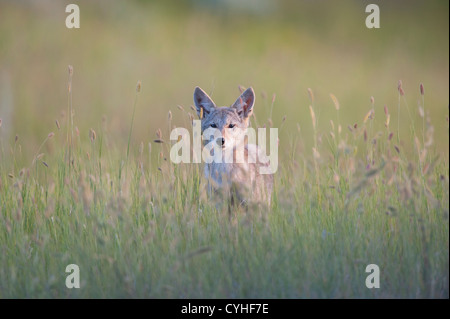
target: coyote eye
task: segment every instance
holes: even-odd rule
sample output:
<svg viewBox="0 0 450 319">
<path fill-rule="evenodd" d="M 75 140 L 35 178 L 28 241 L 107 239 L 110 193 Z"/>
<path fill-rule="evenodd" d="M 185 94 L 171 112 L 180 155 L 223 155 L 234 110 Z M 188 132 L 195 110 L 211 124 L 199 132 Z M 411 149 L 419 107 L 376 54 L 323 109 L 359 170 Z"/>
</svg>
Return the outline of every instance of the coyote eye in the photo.
<svg viewBox="0 0 450 319">
<path fill-rule="evenodd" d="M 235 126 L 235 124 L 229 124 L 228 127 L 230 128 L 234 128 Z"/>
<path fill-rule="evenodd" d="M 216 124 L 212 123 L 210 126 L 213 128 L 217 128 Z"/>
</svg>

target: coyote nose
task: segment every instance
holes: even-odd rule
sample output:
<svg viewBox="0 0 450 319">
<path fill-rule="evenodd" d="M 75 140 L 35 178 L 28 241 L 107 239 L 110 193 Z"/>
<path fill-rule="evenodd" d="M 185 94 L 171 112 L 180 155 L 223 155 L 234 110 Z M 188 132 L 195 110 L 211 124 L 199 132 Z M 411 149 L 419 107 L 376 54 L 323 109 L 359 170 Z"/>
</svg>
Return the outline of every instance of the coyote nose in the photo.
<svg viewBox="0 0 450 319">
<path fill-rule="evenodd" d="M 225 144 L 225 139 L 223 138 L 218 138 L 216 141 L 218 145 L 223 147 Z"/>
</svg>

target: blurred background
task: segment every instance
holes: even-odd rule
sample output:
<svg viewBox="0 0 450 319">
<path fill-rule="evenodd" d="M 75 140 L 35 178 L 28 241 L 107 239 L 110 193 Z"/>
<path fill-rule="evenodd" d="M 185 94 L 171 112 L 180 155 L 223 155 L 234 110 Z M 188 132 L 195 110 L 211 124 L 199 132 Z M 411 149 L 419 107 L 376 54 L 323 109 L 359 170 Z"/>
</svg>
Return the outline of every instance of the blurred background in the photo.
<svg viewBox="0 0 450 319">
<path fill-rule="evenodd" d="M 370 96 L 375 100 L 375 128 L 384 129 L 384 104 L 390 109 L 392 130 L 397 127 L 398 80 L 402 80 L 406 98 L 413 118 L 421 123 L 418 113 L 419 83 L 425 86 L 425 111 L 429 112 L 437 140 L 435 146 L 439 153 L 448 159 L 449 67 L 449 1 L 320 1 L 272 0 L 96 1 L 14 1 L 0 0 L 0 117 L 2 121 L 0 132 L 4 145 L 13 145 L 17 134 L 25 157 L 34 153 L 51 130 L 64 139 L 65 130 L 58 131 L 54 121 L 66 122 L 68 93 L 68 65 L 74 65 L 73 90 L 74 125 L 78 127 L 81 140 L 89 141 L 89 129 L 107 132 L 113 147 L 122 150 L 127 143 L 137 82 L 142 80 L 142 88 L 138 96 L 132 138 L 132 147 L 135 152 L 139 144 L 153 141 L 157 128 L 166 128 L 168 110 L 173 113 L 173 125 L 190 127 L 188 113 L 196 114 L 190 109 L 194 87 L 199 86 L 209 93 L 218 105 L 231 105 L 239 95 L 238 86 L 252 86 L 256 93 L 255 115 L 261 127 L 271 117 L 274 127 L 280 127 L 280 149 L 286 151 L 290 148 L 289 139 L 299 134 L 304 141 L 304 153 L 311 153 L 312 130 L 307 89 L 314 91 L 316 114 L 320 131 L 327 133 L 330 129 L 330 119 L 336 120 L 336 110 L 329 94 L 334 94 L 340 102 L 340 122 L 346 135 L 348 125 L 360 124 L 371 107 Z M 67 29 L 65 6 L 74 2 L 80 6 L 81 29 Z M 380 8 L 380 29 L 369 29 L 365 27 L 366 5 L 376 3 Z M 412 124 L 402 101 L 401 130 L 406 136 Z M 271 106 L 274 94 L 276 96 L 271 116 Z M 405 148 L 411 142 L 404 139 Z"/>
</svg>

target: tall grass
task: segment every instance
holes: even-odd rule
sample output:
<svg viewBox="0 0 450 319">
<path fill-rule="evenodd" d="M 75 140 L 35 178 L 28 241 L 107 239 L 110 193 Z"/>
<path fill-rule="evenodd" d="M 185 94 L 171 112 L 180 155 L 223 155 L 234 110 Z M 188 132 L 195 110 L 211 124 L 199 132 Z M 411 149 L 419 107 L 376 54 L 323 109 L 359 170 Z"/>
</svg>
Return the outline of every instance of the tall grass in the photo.
<svg viewBox="0 0 450 319">
<path fill-rule="evenodd" d="M 148 145 L 148 161 L 144 155 L 144 143 L 132 144 L 130 127 L 127 146 L 109 141 L 107 121 L 99 134 L 77 132 L 71 105 L 71 92 L 69 88 L 67 121 L 57 125 L 58 131 L 49 134 L 37 152 L 32 165 L 20 168 L 14 167 L 16 153 L 3 150 L 16 148 L 16 144 L 9 146 L 0 133 L 1 151 L 0 173 L 0 297 L 88 297 L 263 298 L 448 298 L 449 210 L 448 158 L 439 158 L 433 148 L 433 130 L 430 118 L 424 114 L 424 138 L 415 151 L 401 146 L 418 140 L 412 131 L 399 134 L 389 127 L 390 113 L 372 112 L 358 124 L 342 123 L 349 131 L 342 131 L 339 117 L 331 119 L 332 130 L 326 135 L 316 119 L 315 108 L 332 106 L 329 102 L 315 99 L 310 89 L 313 136 L 294 135 L 279 143 L 292 145 L 291 154 L 280 154 L 280 166 L 275 178 L 274 202 L 270 209 L 252 209 L 228 216 L 206 197 L 201 165 L 195 164 L 172 165 L 169 159 L 170 141 L 158 128 L 155 143 Z M 65 267 L 72 263 L 80 265 L 81 289 L 65 288 Z M 369 289 L 365 286 L 366 266 L 375 263 L 381 268 L 380 289 Z M 180 114 L 188 125 L 194 116 L 181 106 L 180 113 L 169 114 L 168 131 L 172 128 L 171 120 Z M 378 121 L 385 124 L 385 131 L 375 132 L 367 121 Z M 271 114 L 272 104 L 262 101 L 257 112 Z M 314 138 L 314 151 L 303 150 L 304 139 Z M 336 112 L 351 105 L 340 105 L 336 97 L 331 95 Z M 391 136 L 396 133 L 399 140 L 394 144 Z M 123 169 L 130 170 L 131 174 L 121 174 Z M 66 125 L 67 138 L 62 137 Z M 48 155 L 49 147 L 56 150 Z"/>
</svg>

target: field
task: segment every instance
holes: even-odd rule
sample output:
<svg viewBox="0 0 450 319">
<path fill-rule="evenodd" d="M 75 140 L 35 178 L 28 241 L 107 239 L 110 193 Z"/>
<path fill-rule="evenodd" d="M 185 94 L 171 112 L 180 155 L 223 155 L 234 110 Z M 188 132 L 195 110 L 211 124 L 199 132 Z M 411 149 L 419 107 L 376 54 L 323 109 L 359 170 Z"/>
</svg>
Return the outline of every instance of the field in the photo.
<svg viewBox="0 0 450 319">
<path fill-rule="evenodd" d="M 346 1 L 337 6 L 332 1 L 260 1 L 257 6 L 226 6 L 227 1 L 151 1 L 76 1 L 81 11 L 81 29 L 65 28 L 65 2 L 19 2 L 0 0 L 0 298 L 449 298 L 449 13 L 447 1 L 380 1 L 381 29 L 366 29 L 365 1 Z M 275 127 L 279 133 L 279 162 L 271 208 L 235 209 L 232 215 L 207 198 L 201 164 L 175 164 L 170 161 L 170 130 L 175 127 L 191 128 L 191 120 L 197 116 L 191 106 L 193 90 L 198 84 L 220 105 L 230 105 L 239 95 L 239 87 L 254 87 L 256 94 L 255 114 L 251 121 L 253 127 Z M 81 288 L 69 289 L 65 286 L 68 264 L 79 265 Z M 374 263 L 380 268 L 380 288 L 366 288 L 366 266 Z"/>
</svg>

